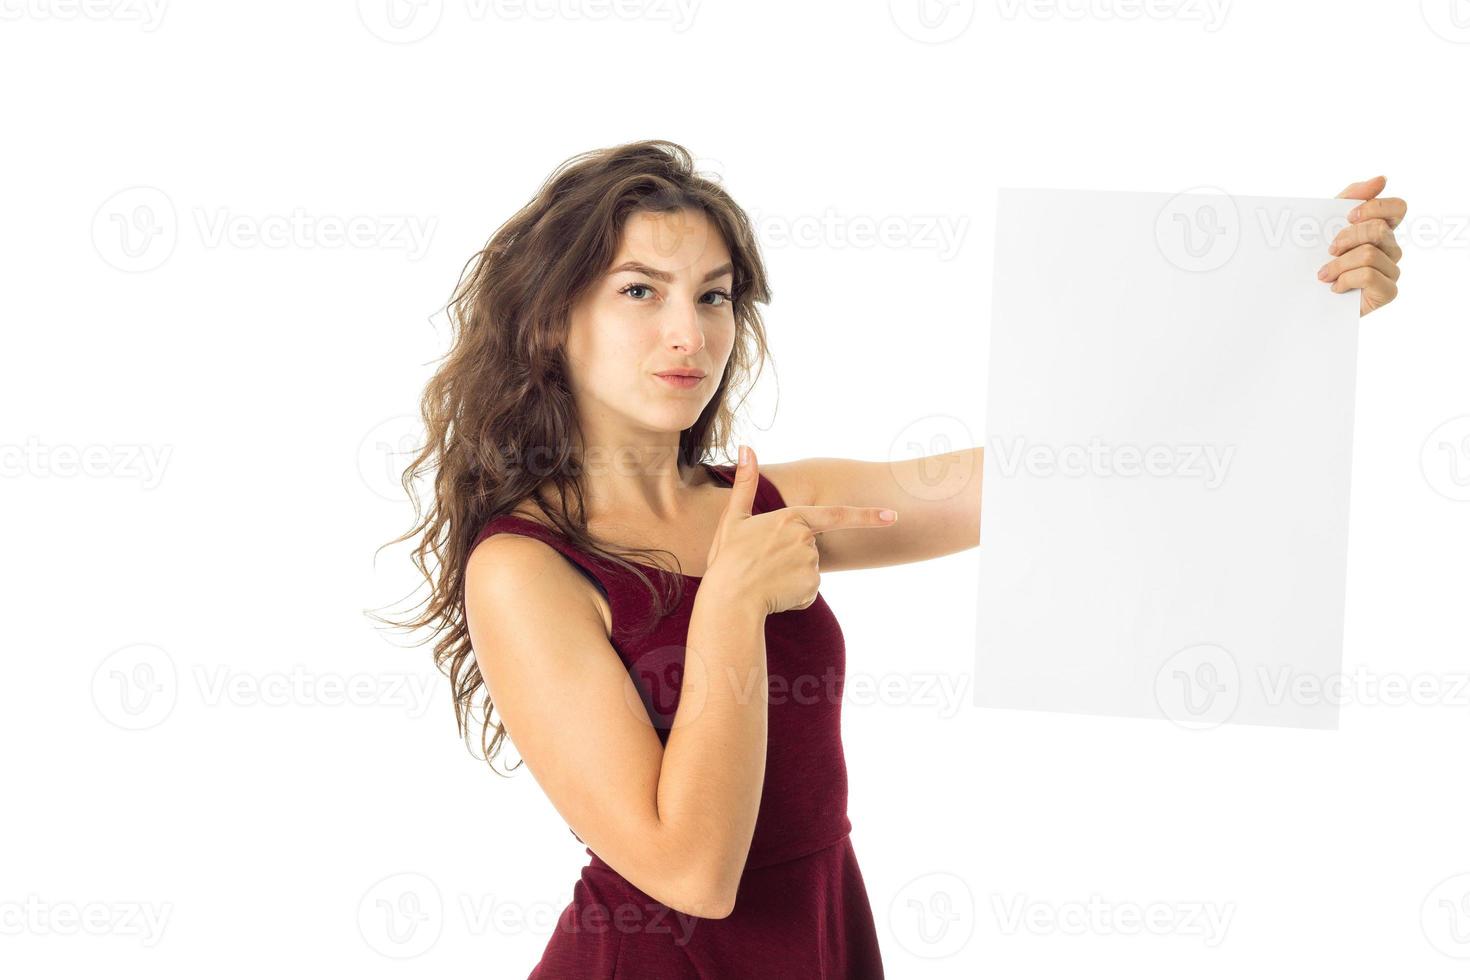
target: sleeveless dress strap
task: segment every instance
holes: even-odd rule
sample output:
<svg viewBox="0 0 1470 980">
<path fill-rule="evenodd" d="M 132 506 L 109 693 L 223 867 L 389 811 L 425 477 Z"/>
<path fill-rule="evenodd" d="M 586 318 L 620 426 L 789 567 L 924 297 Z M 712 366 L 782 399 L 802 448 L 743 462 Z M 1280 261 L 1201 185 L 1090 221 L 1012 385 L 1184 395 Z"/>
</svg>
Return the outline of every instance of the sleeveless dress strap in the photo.
<svg viewBox="0 0 1470 980">
<path fill-rule="evenodd" d="M 535 521 L 515 515 L 502 515 L 485 523 L 470 547 L 470 553 L 484 539 L 498 532 L 505 531 L 533 537 L 554 548 L 571 561 L 578 570 L 594 584 L 605 597 L 610 599 L 609 590 L 603 579 L 608 570 L 604 564 L 576 548 L 558 532 Z"/>
<path fill-rule="evenodd" d="M 785 508 L 787 505 L 773 483 L 763 474 L 758 474 L 758 483 L 755 499 L 759 505 L 754 511 L 758 513 Z M 702 464 L 710 472 L 714 474 L 726 485 L 733 485 L 734 477 L 737 467 L 733 465 L 716 466 L 711 464 Z"/>
<path fill-rule="evenodd" d="M 502 530 L 534 537 L 561 553 L 587 578 L 594 584 L 612 607 L 628 593 L 629 587 L 624 570 L 612 563 L 585 553 L 556 530 L 531 519 L 513 514 L 505 514 L 487 521 L 471 543 L 469 553 L 487 537 Z M 759 513 L 785 508 L 787 504 L 771 481 L 761 473 L 754 497 L 752 512 Z M 737 466 L 703 463 L 704 468 L 719 482 L 727 486 L 732 486 Z"/>
</svg>

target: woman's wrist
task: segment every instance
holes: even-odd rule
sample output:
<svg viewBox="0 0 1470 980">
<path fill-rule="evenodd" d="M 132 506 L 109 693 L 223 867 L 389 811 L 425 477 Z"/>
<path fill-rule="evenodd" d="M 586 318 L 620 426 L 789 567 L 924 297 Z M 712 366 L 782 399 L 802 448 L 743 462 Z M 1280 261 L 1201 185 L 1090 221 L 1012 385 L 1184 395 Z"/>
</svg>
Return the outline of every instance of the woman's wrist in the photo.
<svg viewBox="0 0 1470 980">
<path fill-rule="evenodd" d="M 703 600 L 707 607 L 717 608 L 739 618 L 763 621 L 769 612 L 764 598 L 736 575 L 712 568 L 701 581 L 696 597 L 696 604 Z"/>
</svg>

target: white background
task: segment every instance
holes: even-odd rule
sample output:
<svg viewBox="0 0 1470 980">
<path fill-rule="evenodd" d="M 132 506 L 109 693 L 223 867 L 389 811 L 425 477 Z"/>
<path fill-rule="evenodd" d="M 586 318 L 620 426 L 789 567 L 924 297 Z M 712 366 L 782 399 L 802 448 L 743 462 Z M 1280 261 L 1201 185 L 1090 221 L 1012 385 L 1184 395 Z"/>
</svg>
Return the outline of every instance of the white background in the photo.
<svg viewBox="0 0 1470 980">
<path fill-rule="evenodd" d="M 3 0 L 0 45 L 6 173 L 1 231 L 5 650 L 0 969 L 12 976 L 239 977 L 333 971 L 358 977 L 525 976 L 587 857 L 524 768 L 501 780 L 465 752 L 428 651 L 376 631 L 362 610 L 394 604 L 417 586 L 404 545 L 373 554 L 413 517 L 389 474 L 412 439 L 417 396 L 447 338 L 439 311 L 463 263 L 567 155 L 636 138 L 673 138 L 714 168 L 759 222 L 776 294 L 768 318 L 776 362 L 762 378 L 741 433 L 768 462 L 811 456 L 904 459 L 977 442 L 983 417 L 993 202 L 998 185 L 1175 191 L 1206 184 L 1244 195 L 1325 196 L 1380 172 L 1411 205 L 1401 297 L 1361 330 L 1344 665 L 1374 679 L 1420 679 L 1417 703 L 1393 705 L 1352 684 L 1339 733 L 1229 727 L 1195 732 L 1164 722 L 972 709 L 974 551 L 919 565 L 827 576 L 823 589 L 848 637 L 849 697 L 843 709 L 854 836 L 892 978 L 1107 974 L 1147 977 L 1464 975 L 1470 923 L 1467 838 L 1466 604 L 1470 539 L 1470 353 L 1462 295 L 1470 238 L 1462 106 L 1470 39 L 1442 3 L 991 2 L 917 4 L 636 3 L 609 8 L 429 0 L 396 30 L 382 2 L 134 5 L 130 0 Z M 1102 914 L 1146 910 L 1163 933 L 1122 934 Z M 366 239 L 334 246 L 320 232 L 361 217 Z M 1223 935 L 1203 931 L 1196 909 L 1229 918 Z"/>
</svg>

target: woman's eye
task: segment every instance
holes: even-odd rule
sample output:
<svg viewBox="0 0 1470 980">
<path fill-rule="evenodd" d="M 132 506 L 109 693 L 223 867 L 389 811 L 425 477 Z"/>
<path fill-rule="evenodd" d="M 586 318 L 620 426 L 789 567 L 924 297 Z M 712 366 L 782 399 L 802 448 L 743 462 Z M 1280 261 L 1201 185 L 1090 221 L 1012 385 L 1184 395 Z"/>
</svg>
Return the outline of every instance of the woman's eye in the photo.
<svg viewBox="0 0 1470 980">
<path fill-rule="evenodd" d="M 628 295 L 631 299 L 640 300 L 646 298 L 645 293 L 652 294 L 652 287 L 643 283 L 632 283 L 617 291 L 621 294 Z M 729 292 L 723 289 L 716 289 L 706 293 L 703 297 L 707 300 L 711 297 L 718 297 L 721 302 L 712 302 L 707 305 L 722 307 L 733 302 L 733 299 Z"/>
</svg>

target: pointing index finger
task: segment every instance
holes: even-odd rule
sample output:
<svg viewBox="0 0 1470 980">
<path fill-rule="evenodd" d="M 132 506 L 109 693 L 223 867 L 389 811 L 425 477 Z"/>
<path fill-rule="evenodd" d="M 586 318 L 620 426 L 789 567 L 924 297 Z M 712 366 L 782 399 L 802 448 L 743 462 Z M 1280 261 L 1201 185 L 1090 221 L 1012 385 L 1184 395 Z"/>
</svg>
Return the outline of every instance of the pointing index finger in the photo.
<svg viewBox="0 0 1470 980">
<path fill-rule="evenodd" d="M 817 533 L 848 528 L 880 527 L 892 525 L 897 519 L 897 513 L 886 508 L 837 505 L 801 506 L 790 508 L 812 530 Z"/>
</svg>

